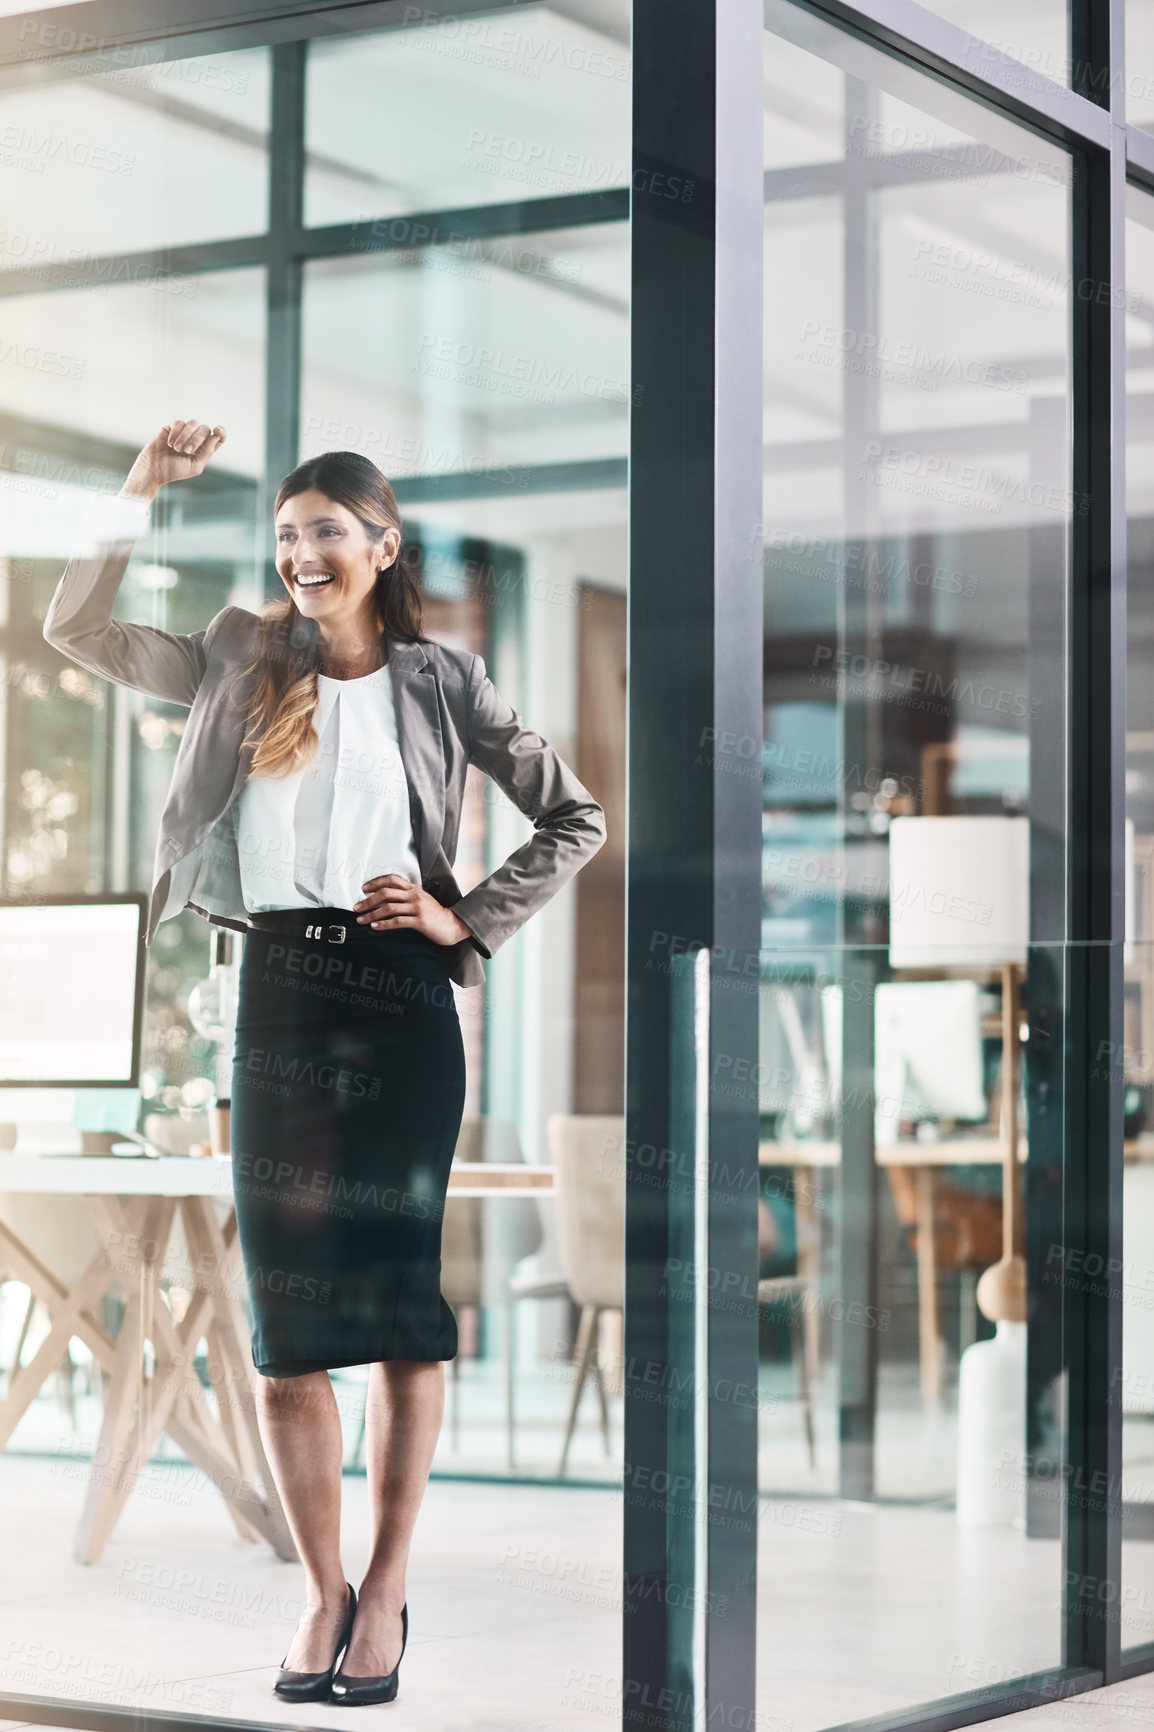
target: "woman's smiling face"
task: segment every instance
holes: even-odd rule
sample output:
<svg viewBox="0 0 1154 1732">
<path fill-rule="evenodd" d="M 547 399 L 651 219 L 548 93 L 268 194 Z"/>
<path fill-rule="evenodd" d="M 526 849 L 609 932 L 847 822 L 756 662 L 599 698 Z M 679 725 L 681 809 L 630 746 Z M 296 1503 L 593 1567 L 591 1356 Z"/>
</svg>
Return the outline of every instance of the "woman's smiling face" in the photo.
<svg viewBox="0 0 1154 1732">
<path fill-rule="evenodd" d="M 326 622 L 356 617 L 370 600 L 380 571 L 394 562 L 400 542 L 400 530 L 387 528 L 377 540 L 371 540 L 357 515 L 317 490 L 308 490 L 287 500 L 276 516 L 276 567 L 286 589 L 304 616 Z"/>
</svg>

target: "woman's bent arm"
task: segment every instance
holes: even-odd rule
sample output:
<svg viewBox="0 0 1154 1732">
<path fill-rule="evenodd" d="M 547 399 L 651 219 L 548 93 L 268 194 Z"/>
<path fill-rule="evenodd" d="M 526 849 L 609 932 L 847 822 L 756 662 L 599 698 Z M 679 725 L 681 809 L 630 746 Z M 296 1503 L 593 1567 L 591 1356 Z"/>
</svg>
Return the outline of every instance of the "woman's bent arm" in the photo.
<svg viewBox="0 0 1154 1732">
<path fill-rule="evenodd" d="M 551 746 L 524 723 L 487 677 L 483 658 L 475 655 L 468 685 L 469 758 L 496 782 L 534 826 L 534 835 L 483 881 L 452 905 L 452 911 L 470 928 L 483 955 L 490 956 L 602 847 L 607 834 L 603 809 Z"/>
<path fill-rule="evenodd" d="M 191 707 L 206 669 L 206 653 L 217 624 L 231 609 L 222 609 L 204 630 L 185 636 L 112 618 L 114 604 L 134 543 L 146 525 L 151 501 L 163 486 L 199 475 L 228 436 L 224 427 L 183 419 L 166 423 L 140 451 L 118 496 L 90 498 L 76 549 L 58 585 L 45 618 L 43 636 L 47 642 L 85 669 L 164 701 Z"/>
<path fill-rule="evenodd" d="M 46 641 L 81 667 L 153 697 L 190 707 L 206 669 L 205 639 L 212 626 L 186 636 L 112 618 L 112 611 L 135 541 L 146 526 L 150 503 L 147 499 L 118 495 L 97 497 L 89 501 L 76 549 L 58 584 L 45 617 L 43 635 Z"/>
</svg>

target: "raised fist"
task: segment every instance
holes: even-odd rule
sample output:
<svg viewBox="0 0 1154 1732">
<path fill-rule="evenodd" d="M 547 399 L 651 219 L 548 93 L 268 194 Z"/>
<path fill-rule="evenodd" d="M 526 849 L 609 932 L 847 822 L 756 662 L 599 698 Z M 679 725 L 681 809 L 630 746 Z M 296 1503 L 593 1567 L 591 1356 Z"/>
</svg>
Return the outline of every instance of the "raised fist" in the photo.
<svg viewBox="0 0 1154 1732">
<path fill-rule="evenodd" d="M 121 490 L 122 494 L 152 498 L 166 483 L 187 479 L 200 474 L 228 436 L 223 426 L 213 426 L 194 420 L 177 420 L 165 425 L 140 451 Z"/>
</svg>

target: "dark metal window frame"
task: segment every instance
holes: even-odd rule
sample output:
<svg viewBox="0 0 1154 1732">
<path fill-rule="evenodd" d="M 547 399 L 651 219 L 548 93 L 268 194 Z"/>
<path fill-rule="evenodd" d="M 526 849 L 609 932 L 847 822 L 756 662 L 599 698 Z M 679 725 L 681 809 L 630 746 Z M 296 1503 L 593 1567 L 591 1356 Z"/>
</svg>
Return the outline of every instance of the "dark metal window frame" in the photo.
<svg viewBox="0 0 1154 1732">
<path fill-rule="evenodd" d="M 746 403 L 722 388 L 732 319 L 758 320 L 745 295 L 762 245 L 761 226 L 734 227 L 719 166 L 748 119 L 733 110 L 742 98 L 740 0 L 635 0 L 633 248 L 634 378 L 656 378 L 659 396 L 634 418 L 631 446 L 631 758 L 627 1135 L 632 1152 L 626 1353 L 640 1371 L 679 1342 L 706 1407 L 696 1438 L 674 1413 L 627 1407 L 626 1464 L 667 1459 L 678 1483 L 756 1492 L 755 1438 L 734 1412 L 727 1427 L 720 1379 L 750 1360 L 744 1320 L 711 1318 L 696 1336 L 658 1278 L 689 1242 L 684 1197 L 653 1193 L 643 1153 L 657 1145 L 703 1182 L 696 1240 L 711 1264 L 755 1283 L 757 1261 L 731 1203 L 757 1159 L 756 1103 L 726 1104 L 724 1055 L 758 1050 L 731 990 L 748 957 L 761 894 L 747 873 L 750 825 L 760 817 L 760 788 L 716 765 L 706 786 L 689 771 L 694 721 L 760 738 L 745 689 L 733 690 L 743 634 L 762 640 L 761 599 L 710 529 L 760 518 L 742 467 Z M 1070 150 L 1074 165 L 1072 252 L 1073 493 L 1088 506 L 1072 523 L 1069 594 L 1068 749 L 1071 789 L 1067 873 L 1065 1231 L 1068 1248 L 1121 1268 L 1122 1127 L 1120 1082 L 1090 1077 L 1085 1057 L 1101 1039 L 1121 1041 L 1126 614 L 1124 232 L 1126 182 L 1154 189 L 1154 140 L 1124 116 L 1124 0 L 1070 0 L 1071 89 L 1038 75 L 910 0 L 795 0 L 807 10 Z M 871 1731 L 943 1732 L 1091 1689 L 1154 1667 L 1154 1649 L 1121 1653 L 1121 1412 L 1109 1397 L 1121 1360 L 1121 1295 L 1082 1289 L 1068 1292 L 1062 1317 L 1068 1372 L 1069 1492 L 1065 1512 L 1065 1592 L 1060 1664 L 1048 1671 L 869 1720 Z M 652 1588 L 669 1589 L 669 1611 L 626 1621 L 624 1724 L 648 1725 L 665 1690 L 665 1724 L 757 1724 L 754 1682 L 756 1534 L 732 1525 L 722 1535 L 644 1510 L 630 1525 L 628 1464 L 625 1581 L 649 1602 Z M 717 188 L 716 203 L 669 240 L 669 219 L 642 197 L 655 165 L 702 177 Z M 728 1596 L 727 1613 L 691 1655 L 684 1646 L 693 1633 L 673 1604 L 698 1553 L 709 1593 Z M 708 1135 L 694 1131 L 685 1089 L 706 1062 Z M 676 945 L 710 953 L 707 1013 Z M 679 540 L 661 518 L 661 501 L 677 496 Z M 660 376 L 668 355 L 678 356 L 678 378 Z M 1086 1485 L 1108 1487 L 1103 1499 L 1083 1497 Z"/>
<path fill-rule="evenodd" d="M 718 1054 L 756 1050 L 756 995 L 739 989 L 760 947 L 760 790 L 754 780 L 691 766 L 704 727 L 760 735 L 761 568 L 746 536 L 760 521 L 760 368 L 742 366 L 761 315 L 760 113 L 760 0 L 634 0 L 634 127 L 632 189 L 448 214 L 497 234 L 632 217 L 632 376 L 645 390 L 632 415 L 630 454 L 630 822 L 627 952 L 627 1327 L 623 1725 L 755 1727 L 756 1523 L 710 1523 L 692 1501 L 713 1491 L 756 1505 L 756 1413 L 720 1392 L 756 1372 L 756 1339 L 747 1319 L 658 1297 L 674 1245 L 756 1277 L 751 1209 L 739 1207 L 757 1163 L 756 1103 L 734 1101 L 712 1079 Z M 1073 537 L 1070 600 L 1070 1060 L 1101 1038 L 1121 1040 L 1126 592 L 1124 296 L 1124 199 L 1127 182 L 1154 192 L 1154 138 L 1125 120 L 1124 0 L 1070 0 L 1071 90 L 1026 69 L 910 0 L 796 0 L 803 7 L 1072 150 L 1076 163 L 1072 249 L 1074 296 L 1074 485 L 1089 501 Z M 302 261 L 346 251 L 348 232 L 301 227 L 303 41 L 323 35 L 404 26 L 402 0 L 327 5 L 324 0 L 168 0 L 158 26 L 155 0 L 94 0 L 0 21 L 0 85 L 102 69 L 127 44 L 145 60 L 275 45 L 270 234 L 156 255 L 154 268 L 205 270 L 261 262 L 269 271 L 269 474 L 283 472 L 295 416 Z M 943 1732 L 1154 1668 L 1154 1648 L 1122 1654 L 1119 1623 L 1090 1609 L 1120 1587 L 1122 1508 L 1115 1493 L 1088 1511 L 1072 1488 L 1066 1515 L 1067 1566 L 1080 1578 L 1080 1599 L 1068 1598 L 1060 1668 L 871 1721 L 871 1727 Z M 1085 1483 L 1120 1484 L 1121 1419 L 1108 1394 L 1121 1358 L 1121 1298 L 1087 1291 L 1068 1296 L 1070 1456 Z M 1121 1260 L 1121 1085 L 1084 1076 L 1067 1120 L 1066 1216 L 1082 1250 Z M 109 1729 L 237 1723 L 0 1695 L 11 1718 Z M 669 1340 L 685 1341 L 693 1387 L 689 1421 L 674 1401 L 652 1401 L 653 1366 L 669 1368 Z M 624 465 L 550 465 L 540 485 L 621 485 Z M 423 0 L 422 18 L 533 5 L 533 0 Z M 688 1478 L 690 1516 L 644 1488 L 660 1470 Z M 473 476 L 413 478 L 429 492 L 479 485 Z M 0 273 L 0 296 L 30 287 L 26 273 Z M 668 199 L 670 176 L 694 183 L 688 198 Z M 652 1151 L 660 1151 L 669 1182 L 655 1188 Z M 726 1617 L 706 1615 L 725 1595 Z"/>
</svg>

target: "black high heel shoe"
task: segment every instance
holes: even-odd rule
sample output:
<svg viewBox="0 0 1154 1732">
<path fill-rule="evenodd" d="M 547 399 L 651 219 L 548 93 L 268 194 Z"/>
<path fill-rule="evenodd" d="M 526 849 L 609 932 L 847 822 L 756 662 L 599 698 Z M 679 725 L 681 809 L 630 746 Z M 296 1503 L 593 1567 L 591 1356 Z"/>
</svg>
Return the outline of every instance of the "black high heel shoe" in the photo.
<svg viewBox="0 0 1154 1732">
<path fill-rule="evenodd" d="M 339 1639 L 334 1652 L 332 1664 L 324 1671 L 311 1673 L 287 1670 L 282 1666 L 273 1687 L 276 1694 L 286 1701 L 299 1702 L 327 1699 L 338 1662 L 350 1639 L 357 1601 L 355 1590 L 347 1583 L 349 1600 Z"/>
<path fill-rule="evenodd" d="M 339 1671 L 333 1677 L 331 1689 L 331 1701 L 348 1705 L 371 1705 L 391 1702 L 397 1697 L 400 1665 L 407 1642 L 408 1623 L 406 1602 L 402 1609 L 402 1627 L 403 1637 L 401 1654 L 391 1672 L 386 1675 L 358 1677 Z"/>
</svg>

